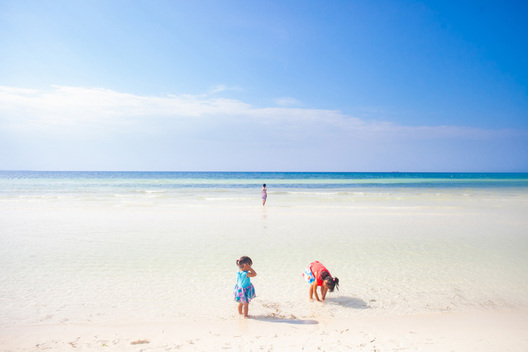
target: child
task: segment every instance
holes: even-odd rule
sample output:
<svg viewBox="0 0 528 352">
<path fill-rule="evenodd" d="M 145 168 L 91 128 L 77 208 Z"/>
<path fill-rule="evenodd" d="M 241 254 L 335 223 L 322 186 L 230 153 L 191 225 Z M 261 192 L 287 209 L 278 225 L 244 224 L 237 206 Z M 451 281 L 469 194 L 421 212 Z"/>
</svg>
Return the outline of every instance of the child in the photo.
<svg viewBox="0 0 528 352">
<path fill-rule="evenodd" d="M 267 198 L 267 193 L 266 184 L 263 184 L 262 191 L 261 190 L 262 205 L 264 206 L 266 202 Z"/>
<path fill-rule="evenodd" d="M 244 318 L 248 318 L 248 307 L 249 303 L 255 296 L 255 290 L 253 285 L 250 280 L 250 277 L 254 277 L 258 274 L 252 269 L 252 261 L 248 256 L 243 256 L 239 260 L 235 261 L 239 268 L 239 272 L 237 274 L 237 283 L 234 289 L 234 297 L 236 302 L 238 302 L 238 311 L 240 315 L 244 314 Z"/>
<path fill-rule="evenodd" d="M 303 273 L 303 276 L 306 282 L 310 284 L 309 296 L 310 300 L 313 300 L 313 294 L 315 294 L 316 300 L 319 301 L 325 300 L 326 294 L 328 291 L 333 292 L 334 288 L 339 286 L 339 278 L 333 278 L 326 267 L 318 261 L 314 261 L 307 267 Z M 317 293 L 317 288 L 319 285 L 321 288 L 321 300 Z"/>
</svg>

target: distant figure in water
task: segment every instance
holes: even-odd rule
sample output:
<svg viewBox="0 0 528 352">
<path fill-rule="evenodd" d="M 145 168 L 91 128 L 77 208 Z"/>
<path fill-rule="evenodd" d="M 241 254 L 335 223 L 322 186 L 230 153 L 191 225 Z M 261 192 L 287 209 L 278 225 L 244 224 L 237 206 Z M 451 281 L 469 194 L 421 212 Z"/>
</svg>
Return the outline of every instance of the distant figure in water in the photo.
<svg viewBox="0 0 528 352">
<path fill-rule="evenodd" d="M 255 277 L 257 274 L 252 268 L 252 259 L 246 256 L 242 256 L 239 260 L 236 261 L 236 265 L 239 267 L 239 271 L 237 274 L 237 283 L 234 289 L 234 298 L 237 303 L 238 301 L 238 313 L 246 318 L 248 317 L 248 307 L 250 302 L 255 296 L 255 290 L 253 285 L 250 280 L 251 277 Z"/>
<path fill-rule="evenodd" d="M 308 266 L 302 274 L 306 282 L 310 284 L 309 297 L 312 301 L 314 293 L 317 301 L 321 301 L 325 300 L 326 295 L 328 291 L 333 292 L 334 288 L 339 286 L 339 278 L 333 278 L 328 270 L 325 266 L 318 261 L 314 261 Z M 321 287 L 321 300 L 319 297 L 317 291 L 317 286 Z"/>
<path fill-rule="evenodd" d="M 261 190 L 262 205 L 264 206 L 266 202 L 267 198 L 267 193 L 266 184 L 263 184 L 262 191 Z"/>
</svg>

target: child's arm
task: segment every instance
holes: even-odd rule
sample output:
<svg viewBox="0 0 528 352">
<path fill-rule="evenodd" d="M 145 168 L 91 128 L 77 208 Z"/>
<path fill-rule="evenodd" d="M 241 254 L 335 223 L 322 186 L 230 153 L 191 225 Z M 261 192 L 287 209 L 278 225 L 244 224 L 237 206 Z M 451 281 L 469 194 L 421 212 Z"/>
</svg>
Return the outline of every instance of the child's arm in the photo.
<svg viewBox="0 0 528 352">
<path fill-rule="evenodd" d="M 317 301 L 321 301 L 318 295 L 317 290 L 317 281 L 314 281 L 313 285 L 312 283 L 312 288 L 311 292 L 312 292 L 312 290 L 315 295 L 315 297 Z"/>
<path fill-rule="evenodd" d="M 325 300 L 326 295 L 328 290 L 329 289 L 324 286 L 321 286 L 322 301 L 323 300 Z"/>
<path fill-rule="evenodd" d="M 254 269 L 250 266 L 247 272 L 247 277 L 253 277 L 257 276 L 257 274 Z"/>
</svg>

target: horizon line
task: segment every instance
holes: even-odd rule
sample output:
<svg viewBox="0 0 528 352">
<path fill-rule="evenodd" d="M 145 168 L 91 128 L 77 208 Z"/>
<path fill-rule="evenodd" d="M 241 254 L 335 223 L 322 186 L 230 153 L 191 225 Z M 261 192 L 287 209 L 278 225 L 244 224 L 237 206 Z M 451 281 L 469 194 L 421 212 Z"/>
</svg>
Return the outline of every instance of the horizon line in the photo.
<svg viewBox="0 0 528 352">
<path fill-rule="evenodd" d="M 483 174 L 519 174 L 528 173 L 528 171 L 259 171 L 249 170 L 245 171 L 237 170 L 233 170 L 229 171 L 225 170 L 45 170 L 29 169 L 25 170 L 21 169 L 0 169 L 0 172 L 86 172 L 117 173 L 121 172 L 140 173 L 354 173 L 358 174 L 363 173 L 367 174 L 384 173 L 384 174 L 391 173 L 397 174 L 398 173 L 409 173 L 432 174 Z"/>
</svg>

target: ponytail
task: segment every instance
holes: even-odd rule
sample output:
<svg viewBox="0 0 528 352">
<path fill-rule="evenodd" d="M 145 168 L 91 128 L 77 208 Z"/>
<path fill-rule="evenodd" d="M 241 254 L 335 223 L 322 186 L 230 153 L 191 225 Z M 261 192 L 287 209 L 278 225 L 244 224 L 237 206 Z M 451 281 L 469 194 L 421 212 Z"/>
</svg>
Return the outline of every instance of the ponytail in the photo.
<svg viewBox="0 0 528 352">
<path fill-rule="evenodd" d="M 324 279 L 330 292 L 333 292 L 336 287 L 339 291 L 338 285 L 339 287 L 339 279 L 336 277 L 334 278 L 329 275 L 327 275 Z"/>
</svg>

